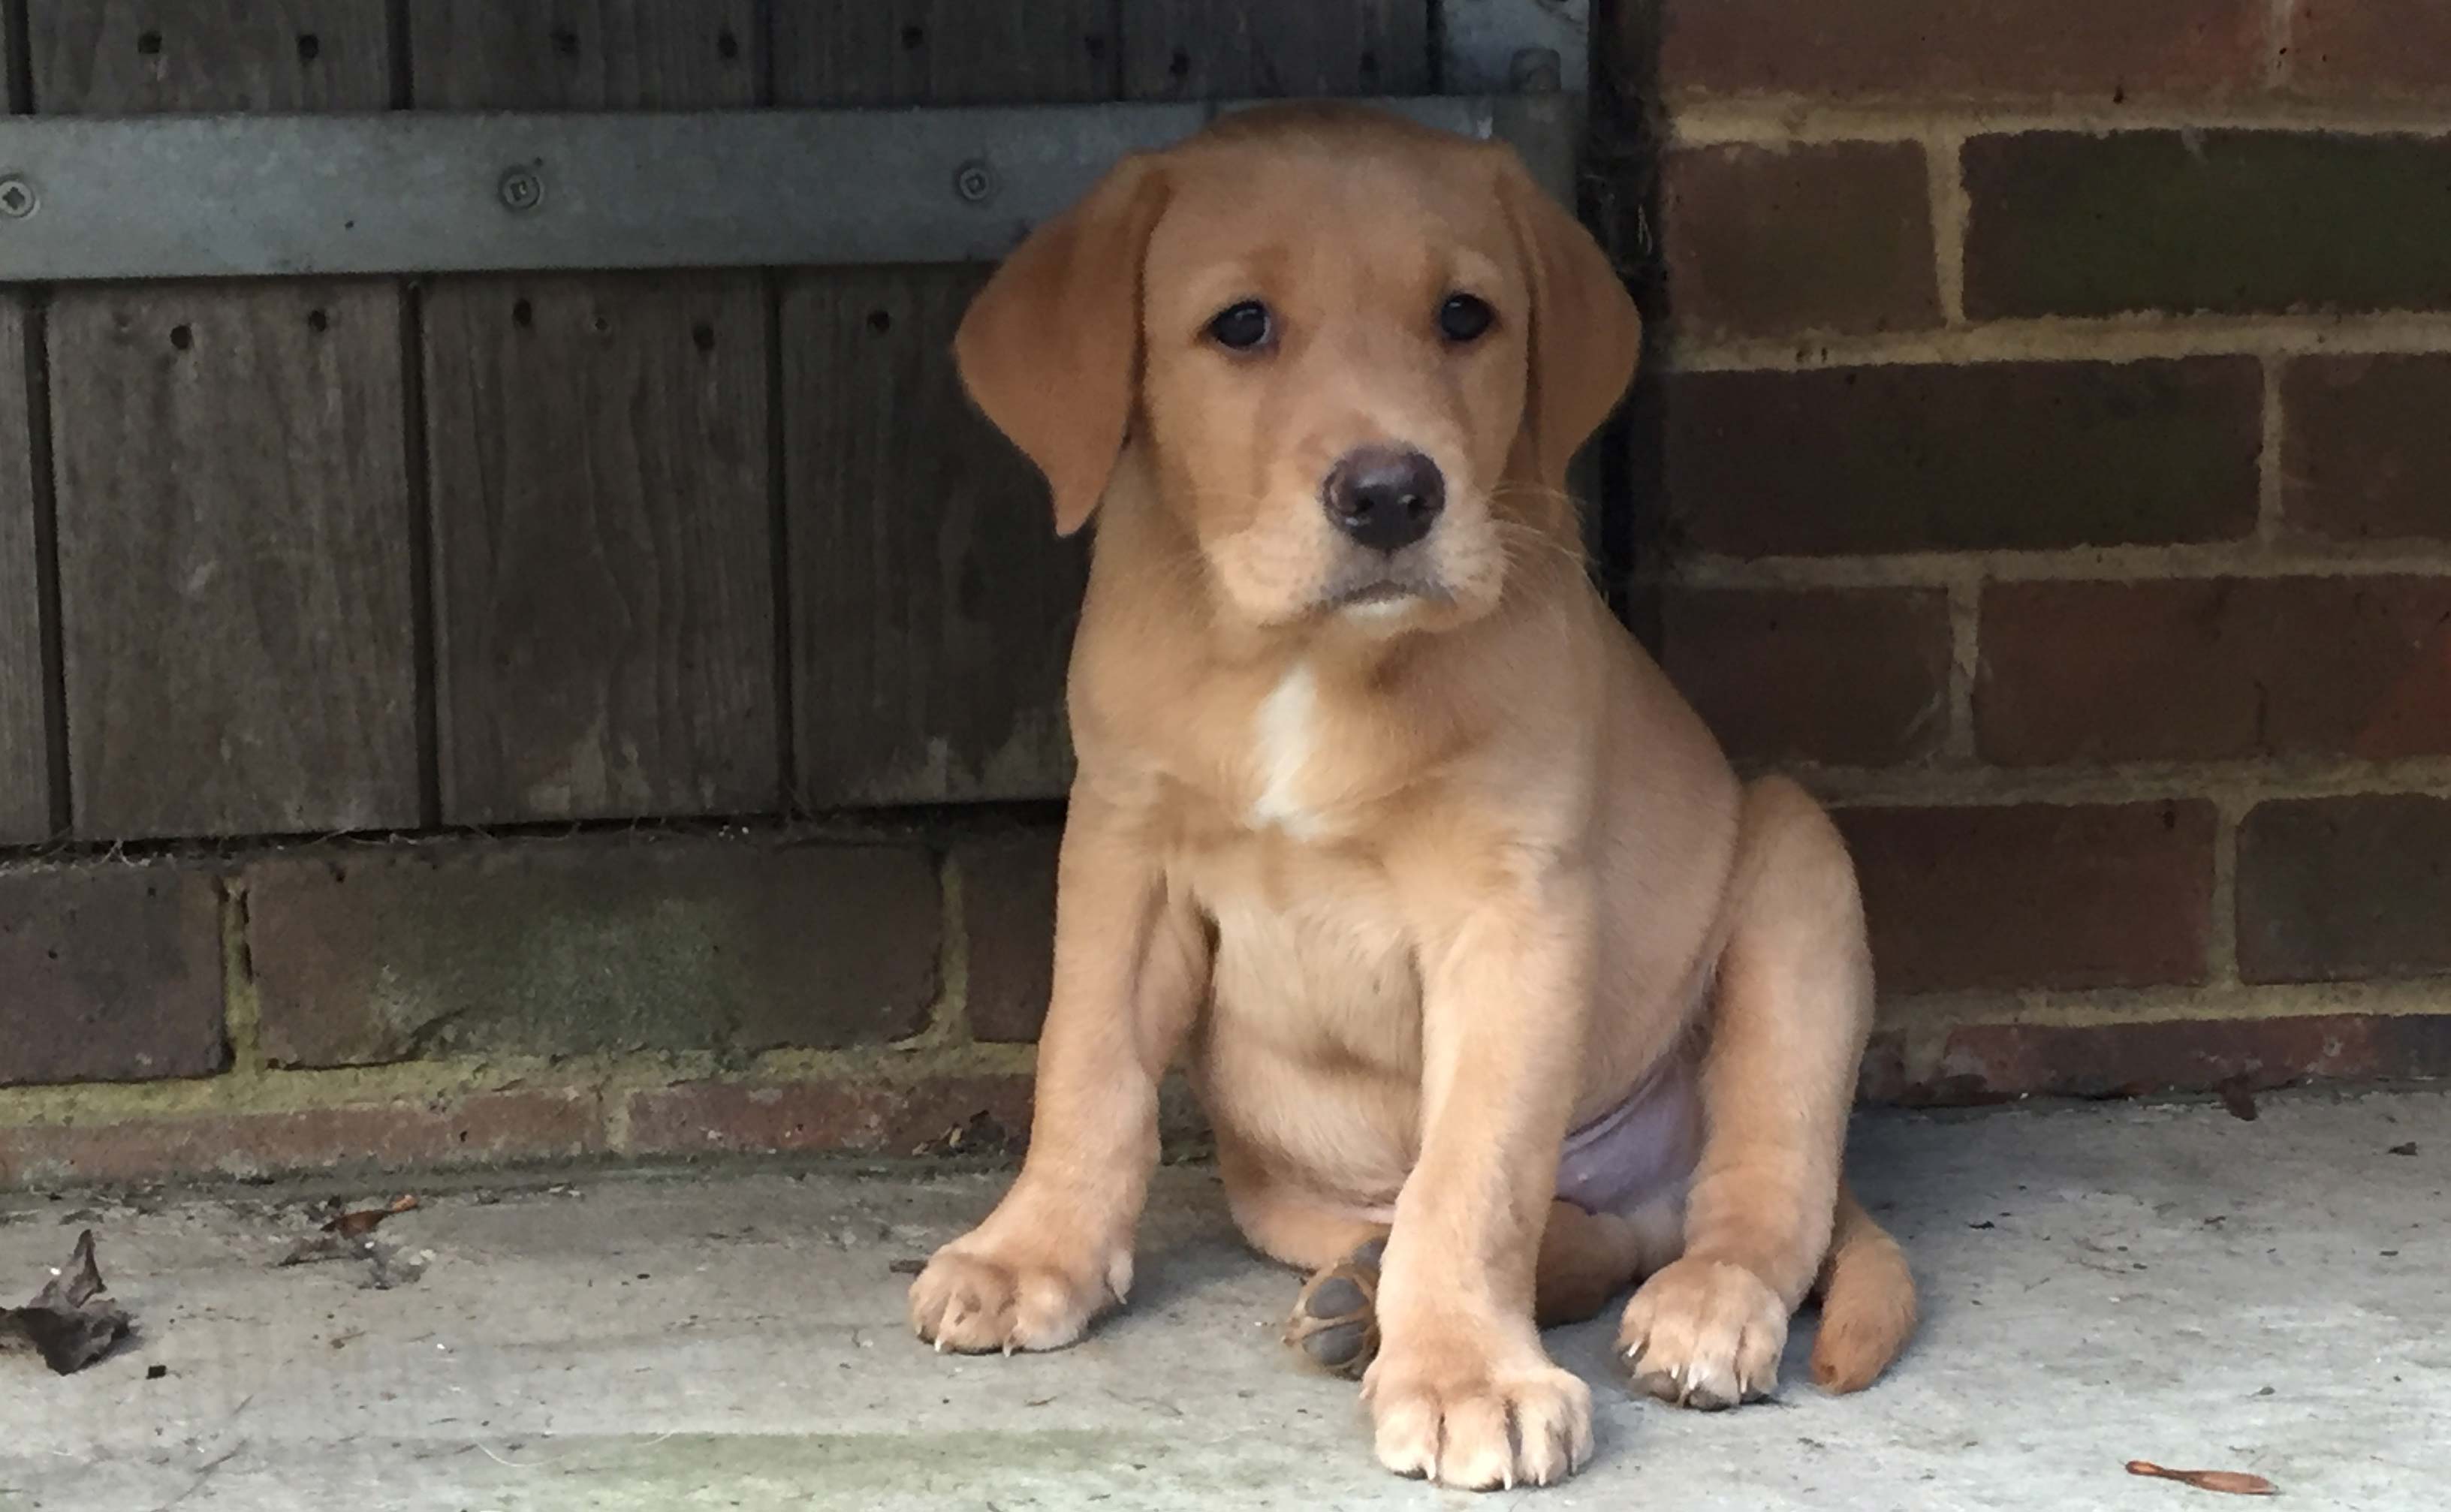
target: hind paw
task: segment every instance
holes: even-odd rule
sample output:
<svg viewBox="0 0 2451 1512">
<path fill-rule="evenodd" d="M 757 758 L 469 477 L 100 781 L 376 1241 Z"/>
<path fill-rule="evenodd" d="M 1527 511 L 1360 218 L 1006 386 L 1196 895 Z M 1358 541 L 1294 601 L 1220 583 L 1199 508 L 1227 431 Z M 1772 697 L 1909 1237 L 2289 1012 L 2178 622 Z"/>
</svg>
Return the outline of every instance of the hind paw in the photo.
<svg viewBox="0 0 2451 1512">
<path fill-rule="evenodd" d="M 1381 1342 L 1375 1306 L 1384 1238 L 1367 1243 L 1343 1259 L 1312 1275 L 1304 1286 L 1284 1330 L 1283 1341 L 1308 1364 L 1336 1375 L 1357 1380 L 1376 1357 Z"/>
</svg>

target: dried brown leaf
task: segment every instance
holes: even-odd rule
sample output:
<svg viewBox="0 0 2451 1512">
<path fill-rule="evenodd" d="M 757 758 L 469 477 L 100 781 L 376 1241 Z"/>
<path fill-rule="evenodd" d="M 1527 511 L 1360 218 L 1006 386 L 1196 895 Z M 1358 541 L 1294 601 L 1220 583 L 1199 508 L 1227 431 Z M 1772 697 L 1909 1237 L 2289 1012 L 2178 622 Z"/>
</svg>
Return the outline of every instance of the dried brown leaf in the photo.
<svg viewBox="0 0 2451 1512">
<path fill-rule="evenodd" d="M 69 1375 L 105 1357 L 132 1327 L 127 1312 L 104 1295 L 107 1288 L 96 1260 L 94 1235 L 88 1230 L 81 1232 L 67 1267 L 51 1279 L 26 1307 L 0 1310 L 0 1349 L 15 1345 L 31 1345 L 57 1374 Z"/>
<path fill-rule="evenodd" d="M 2129 1474 L 2170 1480 L 2204 1490 L 2239 1495 L 2275 1495 L 2278 1490 L 2270 1481 L 2251 1473 L 2223 1470 L 2186 1470 L 2167 1468 L 2144 1460 L 2132 1460 L 2125 1465 Z"/>
<path fill-rule="evenodd" d="M 345 1239 L 359 1238 L 371 1233 L 388 1217 L 414 1209 L 420 1206 L 420 1200 L 412 1195 L 403 1195 L 385 1208 L 343 1212 L 324 1224 L 322 1231 L 337 1234 Z"/>
</svg>

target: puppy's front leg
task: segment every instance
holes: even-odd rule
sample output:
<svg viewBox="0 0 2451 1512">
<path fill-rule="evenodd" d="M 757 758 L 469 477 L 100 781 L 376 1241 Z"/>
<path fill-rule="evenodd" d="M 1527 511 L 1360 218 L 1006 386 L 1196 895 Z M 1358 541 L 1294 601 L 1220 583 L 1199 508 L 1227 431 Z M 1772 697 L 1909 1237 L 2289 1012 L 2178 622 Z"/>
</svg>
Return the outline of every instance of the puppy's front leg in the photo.
<svg viewBox="0 0 2451 1512">
<path fill-rule="evenodd" d="M 1525 879 L 1457 911 L 1446 925 L 1425 931 L 1422 1150 L 1397 1202 L 1377 1303 L 1383 1345 L 1364 1380 L 1381 1462 L 1395 1471 L 1471 1489 L 1555 1483 L 1578 1469 L 1591 1455 L 1591 1401 L 1585 1383 L 1549 1361 L 1533 1318 L 1536 1264 L 1579 1068 L 1595 958 L 1593 879 L 1578 870 Z"/>
<path fill-rule="evenodd" d="M 1129 815 L 1076 790 L 1060 851 L 1053 992 L 1039 1049 L 1031 1138 L 1022 1172 L 992 1214 L 974 1230 L 939 1250 L 910 1290 L 912 1325 L 940 1350 L 1055 1349 L 1077 1339 L 1093 1314 L 1125 1298 L 1131 1281 L 1133 1235 L 1158 1152 L 1158 1084 L 1194 1015 L 1208 974 L 1208 944 L 1200 918 L 1186 899 L 1169 894 L 1163 874 L 1139 841 Z"/>
</svg>

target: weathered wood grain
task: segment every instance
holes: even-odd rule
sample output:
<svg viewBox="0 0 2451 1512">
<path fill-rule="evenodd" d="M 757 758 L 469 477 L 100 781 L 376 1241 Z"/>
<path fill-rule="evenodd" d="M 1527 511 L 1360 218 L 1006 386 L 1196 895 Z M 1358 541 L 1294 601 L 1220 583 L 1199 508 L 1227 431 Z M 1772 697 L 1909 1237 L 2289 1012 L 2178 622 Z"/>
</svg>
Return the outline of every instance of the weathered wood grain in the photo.
<svg viewBox="0 0 2451 1512">
<path fill-rule="evenodd" d="M 952 332 L 983 274 L 922 275 L 883 271 L 833 274 L 795 285 L 786 302 L 786 412 L 791 419 L 800 762 L 812 802 L 868 803 L 1017 797 L 1059 794 L 1069 780 L 1069 748 L 1062 712 L 1064 671 L 1086 574 L 1082 542 L 1055 540 L 1044 486 L 962 395 L 947 354 Z"/>
<path fill-rule="evenodd" d="M 397 295 L 380 285 L 262 284 L 215 288 L 102 287 L 63 294 L 49 313 L 65 676 L 75 832 L 96 837 L 352 830 L 417 822 L 411 579 Z"/>
<path fill-rule="evenodd" d="M 28 15 L 36 108 L 41 113 L 145 113 L 167 111 L 322 111 L 379 108 L 388 103 L 389 65 L 384 0 L 29 0 Z"/>
<path fill-rule="evenodd" d="M 779 806 L 783 793 L 769 431 L 770 305 L 759 274 L 681 276 L 484 276 L 438 280 L 426 290 L 424 330 L 429 468 L 434 518 L 440 763 L 443 815 L 454 822 L 756 812 Z M 479 0 L 425 0 L 412 9 L 414 102 L 426 109 L 744 108 L 755 104 L 763 54 L 752 0 L 557 0 L 513 7 Z"/>
<path fill-rule="evenodd" d="M 875 269 L 795 274 L 783 296 L 784 389 L 797 764 L 802 799 L 816 806 L 1052 796 L 1069 785 L 1070 758 L 1062 708 L 1063 676 L 1085 574 L 1085 542 L 1054 538 L 1043 483 L 965 400 L 951 360 L 950 338 L 982 274 L 971 269 Z M 1113 0 L 901 0 L 853 7 L 786 0 L 777 15 L 777 97 L 786 105 L 863 107 L 1095 101 L 1113 97 L 1120 75 Z"/>
<path fill-rule="evenodd" d="M 74 832 L 95 837 L 344 830 L 418 822 L 412 513 L 407 496 L 399 293 L 385 283 L 85 286 L 59 291 L 49 320 L 65 684 Z M 383 0 L 34 0 L 29 12 L 34 104 L 43 112 L 374 109 L 389 103 L 387 28 Z"/>
<path fill-rule="evenodd" d="M 776 82 L 779 104 L 814 107 L 950 106 L 1080 102 L 1113 98 L 1119 78 L 1118 11 L 1141 0 L 776 0 Z"/>
<path fill-rule="evenodd" d="M 774 808 L 780 797 L 768 478 L 766 302 L 755 278 L 693 277 L 454 281 L 430 291 L 425 321 L 443 812 L 451 821 L 746 812 Z"/>
<path fill-rule="evenodd" d="M 12 291 L 0 291 L 0 844 L 36 839 L 48 834 L 51 821 L 37 566 L 36 507 L 27 381 L 27 324 L 23 298 Z"/>
<path fill-rule="evenodd" d="M 763 52 L 755 0 L 412 0 L 408 11 L 414 99 L 420 108 L 480 109 L 677 109 L 747 107 L 755 104 Z"/>
<path fill-rule="evenodd" d="M 1203 100 L 1244 97 L 1342 96 L 1426 92 L 1431 83 L 1430 0 L 1128 0 L 1124 10 L 1124 91 L 1127 98 L 1146 100 Z"/>
</svg>

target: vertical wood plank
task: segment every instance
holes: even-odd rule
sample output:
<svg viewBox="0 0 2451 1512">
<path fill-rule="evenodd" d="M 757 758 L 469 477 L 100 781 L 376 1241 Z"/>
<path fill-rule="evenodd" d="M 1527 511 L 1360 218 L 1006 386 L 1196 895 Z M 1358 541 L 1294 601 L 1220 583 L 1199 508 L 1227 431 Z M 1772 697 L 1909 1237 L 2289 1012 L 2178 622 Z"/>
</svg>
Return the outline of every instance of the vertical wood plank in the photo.
<svg viewBox="0 0 2451 1512">
<path fill-rule="evenodd" d="M 34 486 L 24 303 L 14 292 L 0 292 L 0 844 L 40 838 L 49 830 L 50 805 L 43 691 L 45 677 L 41 648 Z"/>
<path fill-rule="evenodd" d="M 1208 100 L 1253 97 L 1388 95 L 1428 92 L 1433 78 L 1428 0 L 1129 0 L 1125 10 L 1124 87 L 1127 97 L 1141 100 Z"/>
<path fill-rule="evenodd" d="M 410 501 L 407 496 L 399 293 L 380 281 L 95 286 L 61 290 L 49 319 L 65 677 L 75 833 L 95 837 L 343 830 L 411 825 L 419 820 Z M 31 0 L 32 101 L 45 113 L 376 109 L 388 103 L 387 27 L 383 0 Z"/>
<path fill-rule="evenodd" d="M 768 485 L 766 303 L 755 277 L 693 275 L 648 280 L 563 278 L 452 280 L 429 290 L 424 326 L 437 585 L 438 695 L 444 815 L 453 822 L 759 811 L 780 796 Z"/>
<path fill-rule="evenodd" d="M 424 338 L 435 551 L 439 728 L 443 813 L 453 822 L 755 812 L 777 807 L 783 795 L 769 436 L 770 330 L 764 284 L 756 273 L 676 276 L 477 276 L 435 281 L 426 294 Z M 489 0 L 422 0 L 410 12 L 414 102 L 424 108 L 738 108 L 755 104 L 764 49 L 753 0 L 549 0 L 511 7 Z"/>
<path fill-rule="evenodd" d="M 798 774 L 803 800 L 818 806 L 1013 798 L 1060 795 L 1069 782 L 1070 757 L 1062 707 L 1064 671 L 1086 573 L 1086 542 L 1054 538 L 1044 484 L 962 395 L 951 358 L 951 336 L 982 274 L 978 270 L 877 268 L 794 274 L 783 296 L 784 411 Z M 886 0 L 857 6 L 779 0 L 776 69 L 778 104 L 866 107 L 1096 101 L 1114 97 L 1119 78 L 1115 0 Z"/>
<path fill-rule="evenodd" d="M 396 299 L 387 288 L 259 284 L 207 290 L 111 287 L 63 292 L 50 314 L 66 685 L 76 833 L 92 837 L 352 830 L 413 824 L 417 819 L 409 547 Z"/>
</svg>

